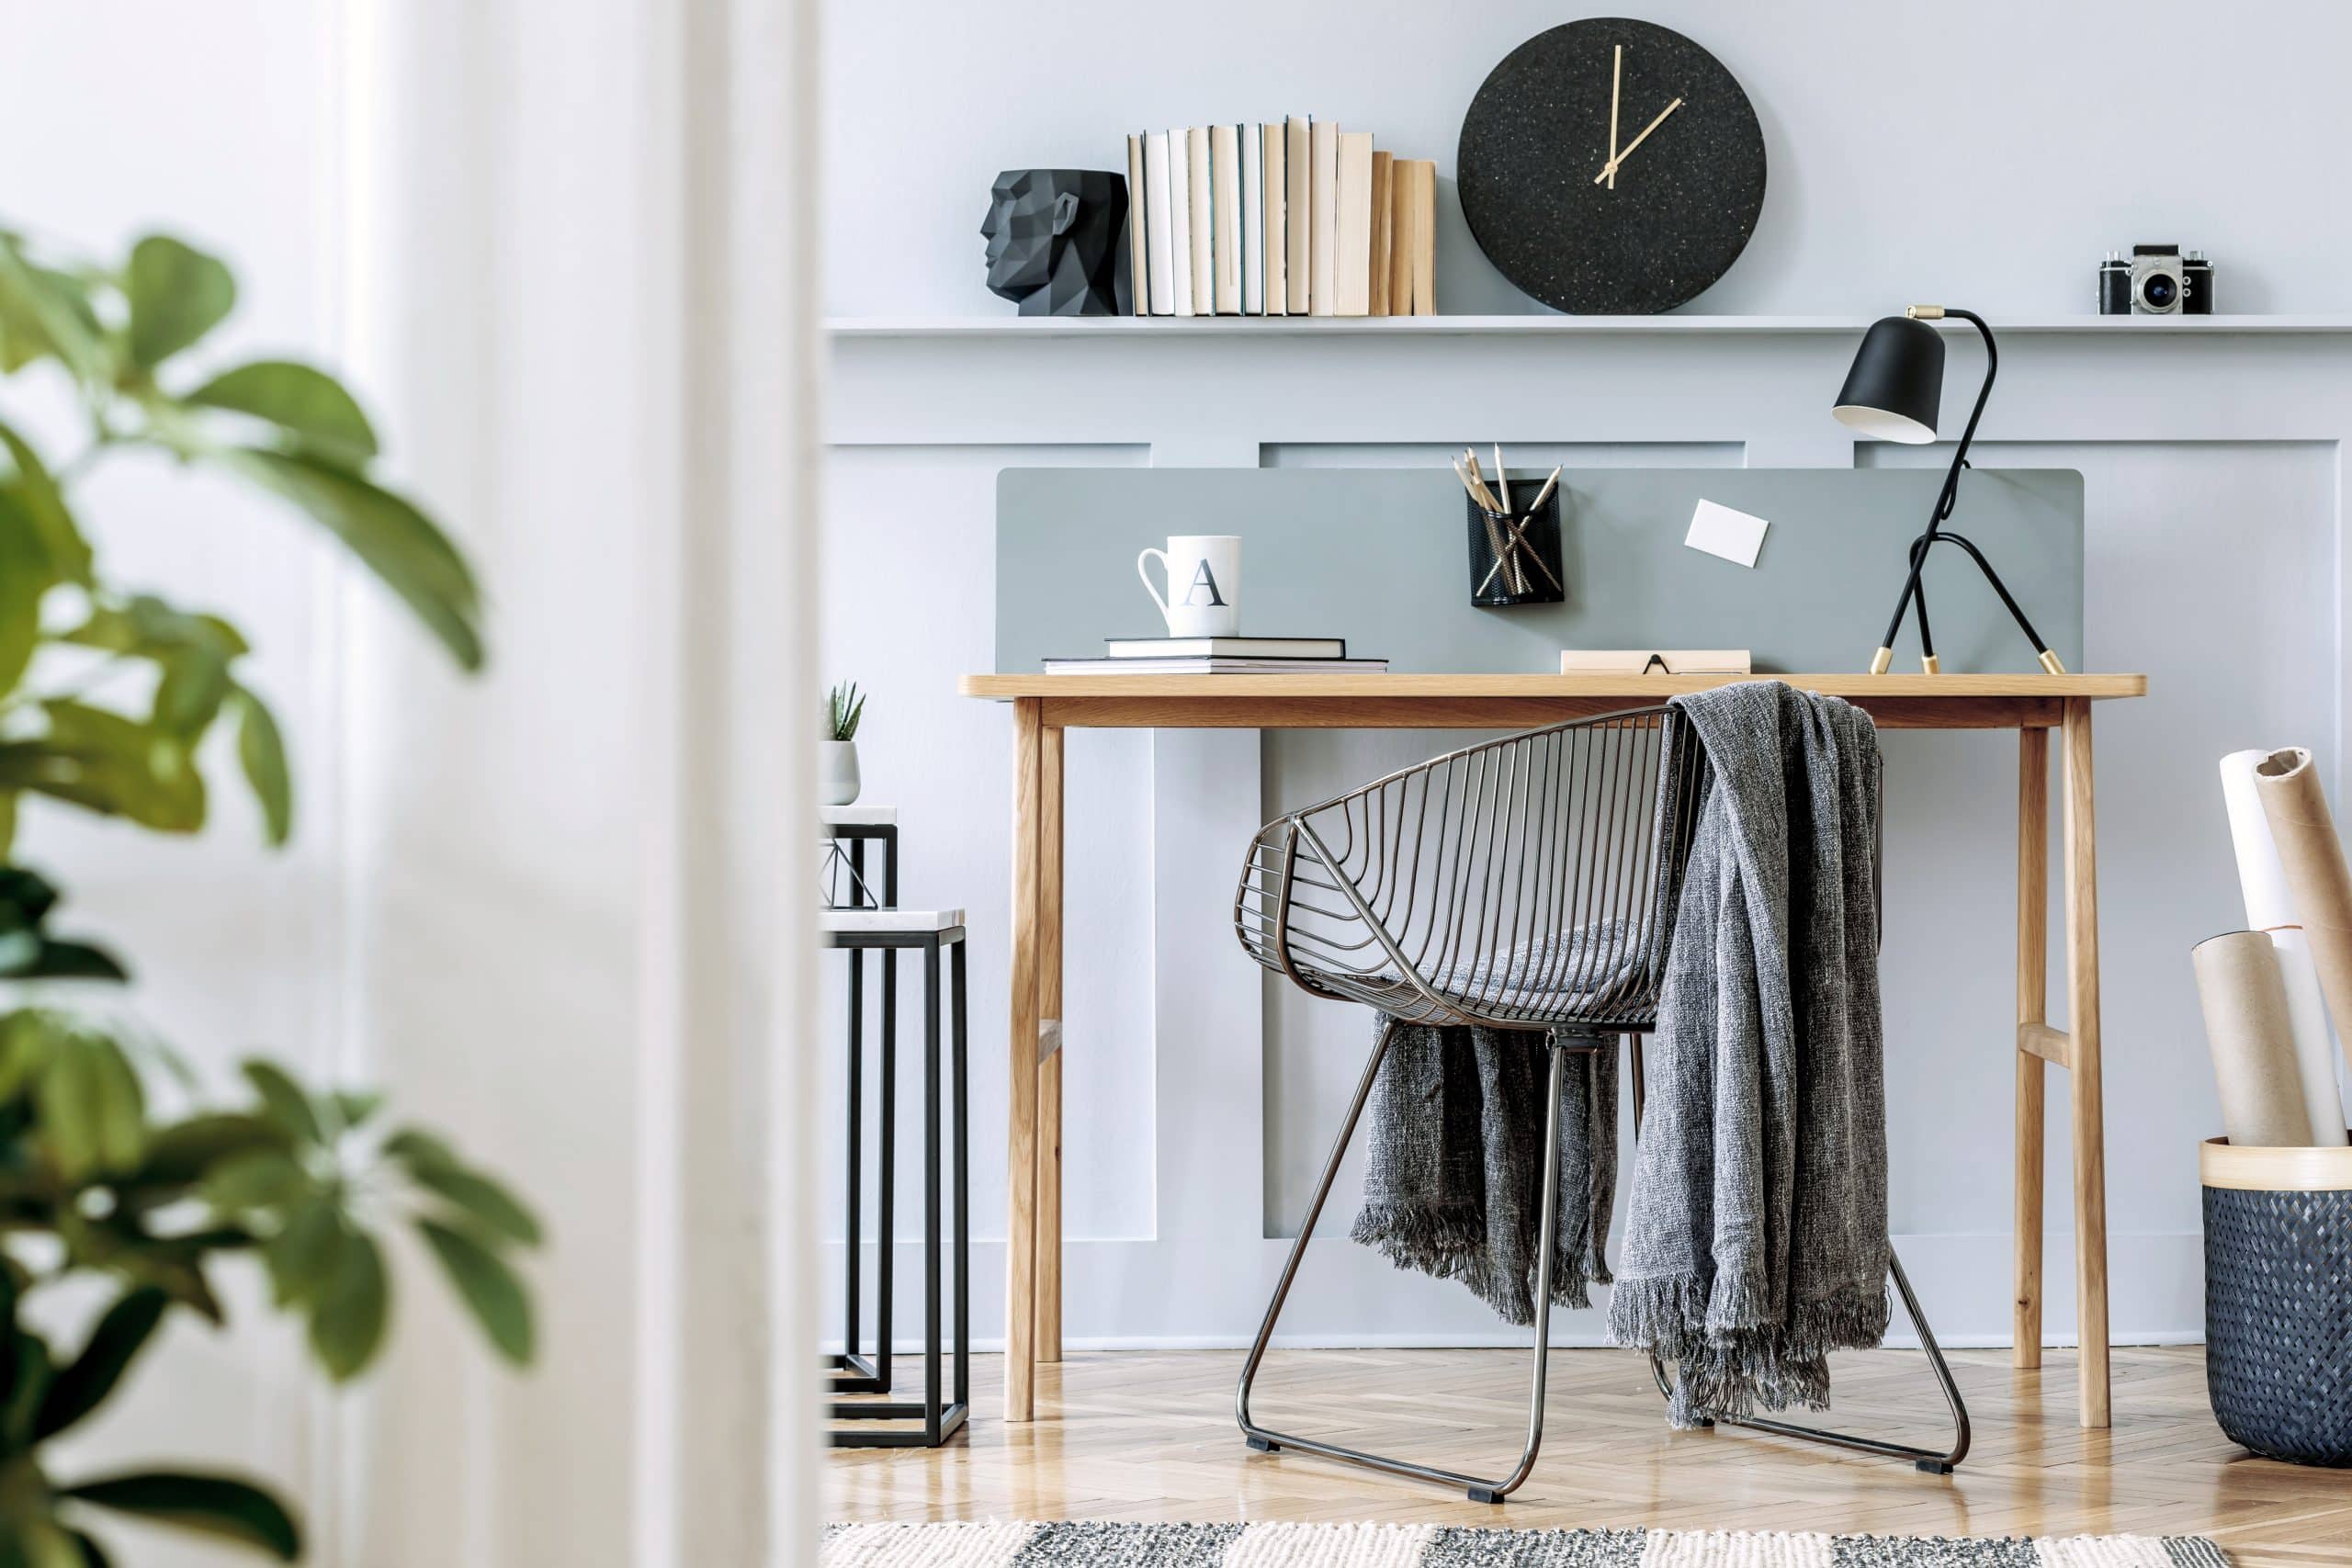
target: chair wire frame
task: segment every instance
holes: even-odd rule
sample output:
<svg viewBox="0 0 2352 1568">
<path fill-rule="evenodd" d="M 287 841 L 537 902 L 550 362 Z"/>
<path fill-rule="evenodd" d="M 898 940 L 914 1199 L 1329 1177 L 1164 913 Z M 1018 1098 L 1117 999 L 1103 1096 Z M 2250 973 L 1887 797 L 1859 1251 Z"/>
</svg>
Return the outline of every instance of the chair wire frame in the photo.
<svg viewBox="0 0 2352 1568">
<path fill-rule="evenodd" d="M 1561 1141 L 1560 1103 L 1568 1053 L 1611 1049 L 1619 1033 L 1632 1043 L 1637 1138 L 1643 1105 L 1640 1036 L 1655 1028 L 1668 938 L 1709 772 L 1704 751 L 1685 715 L 1667 705 L 1564 723 L 1467 747 L 1407 768 L 1266 824 L 1251 840 L 1236 893 L 1233 919 L 1241 945 L 1258 964 L 1319 998 L 1362 1002 L 1386 1014 L 1236 1386 L 1236 1419 L 1253 1450 L 1293 1449 L 1464 1490 L 1472 1501 L 1498 1504 L 1532 1473 L 1543 1438 Z M 1253 1421 L 1249 1404 L 1255 1378 L 1398 1023 L 1475 1026 L 1544 1035 L 1549 1059 L 1530 1412 L 1520 1461 L 1506 1476 L 1490 1480 L 1270 1429 Z M 1951 1448 L 1933 1450 L 1774 1420 L 1723 1418 L 1723 1424 L 1911 1461 L 1922 1472 L 1950 1474 L 1970 1448 L 1970 1420 L 1946 1360 L 1890 1247 L 1890 1271 L 1948 1404 L 1956 1433 Z M 1672 1390 L 1663 1363 L 1650 1359 L 1661 1393 Z"/>
</svg>

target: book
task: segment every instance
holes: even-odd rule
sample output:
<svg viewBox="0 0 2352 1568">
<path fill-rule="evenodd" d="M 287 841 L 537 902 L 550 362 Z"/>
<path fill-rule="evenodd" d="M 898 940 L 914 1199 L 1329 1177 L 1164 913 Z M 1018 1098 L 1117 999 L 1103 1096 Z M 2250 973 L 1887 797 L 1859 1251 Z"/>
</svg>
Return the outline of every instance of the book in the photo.
<svg viewBox="0 0 2352 1568">
<path fill-rule="evenodd" d="M 1130 314 L 1150 315 L 1145 227 L 1145 207 L 1144 136 L 1131 133 L 1126 139 L 1128 209 L 1127 215 L 1127 237 L 1130 290 Z"/>
<path fill-rule="evenodd" d="M 1167 183 L 1170 213 L 1170 238 L 1172 316 L 1188 317 L 1195 314 L 1192 283 L 1191 188 L 1188 173 L 1189 164 L 1188 132 L 1180 129 L 1166 132 L 1169 152 Z"/>
<path fill-rule="evenodd" d="M 1311 149 L 1310 120 L 1292 116 L 1285 121 L 1285 228 L 1286 233 L 1285 299 L 1287 314 L 1307 314 L 1310 307 L 1311 255 Z"/>
<path fill-rule="evenodd" d="M 1373 133 L 1351 131 L 1339 134 L 1336 159 L 1334 290 L 1333 315 L 1360 318 L 1369 314 Z"/>
<path fill-rule="evenodd" d="M 1747 649 L 1563 649 L 1560 658 L 1561 674 L 1747 674 L 1751 672 L 1751 651 Z"/>
<path fill-rule="evenodd" d="M 1237 315 L 1242 313 L 1241 219 L 1242 179 L 1238 126 L 1229 123 L 1209 127 L 1212 220 L 1212 257 L 1215 312 L 1220 315 Z"/>
<path fill-rule="evenodd" d="M 1413 160 L 1409 162 L 1413 233 L 1411 304 L 1410 314 L 1418 316 L 1435 315 L 1434 290 L 1435 168 L 1434 161 Z M 1392 298 L 1392 313 L 1399 312 Z"/>
<path fill-rule="evenodd" d="M 1396 158 L 1392 164 L 1390 200 L 1389 276 L 1387 288 L 1388 314 L 1411 315 L 1412 286 L 1412 261 L 1416 241 L 1414 221 L 1413 173 L 1410 161 Z"/>
<path fill-rule="evenodd" d="M 1263 216 L 1258 250 L 1262 255 L 1264 277 L 1264 314 L 1274 316 L 1287 314 L 1286 130 L 1280 122 L 1258 126 L 1263 143 Z"/>
<path fill-rule="evenodd" d="M 1084 676 L 1091 675 L 1378 674 L 1387 671 L 1385 659 L 1301 660 L 1208 657 L 1203 658 L 1138 659 L 1048 659 L 1043 661 L 1043 671 L 1049 675 Z"/>
<path fill-rule="evenodd" d="M 1311 215 L 1309 314 L 1319 316 L 1335 315 L 1338 209 L 1339 129 L 1333 122 L 1320 121 L 1310 124 L 1313 165 L 1310 179 Z"/>
<path fill-rule="evenodd" d="M 1375 150 L 1373 155 L 1371 202 L 1372 236 L 1371 241 L 1369 315 L 1379 317 L 1389 315 L 1389 283 L 1392 262 L 1393 209 L 1393 153 Z"/>
<path fill-rule="evenodd" d="M 1148 276 L 1150 315 L 1168 316 L 1174 314 L 1175 295 L 1172 265 L 1169 132 L 1148 132 L 1144 139 L 1144 192 L 1146 244 L 1148 254 Z"/>
<path fill-rule="evenodd" d="M 1263 316 L 1266 312 L 1265 254 L 1261 235 L 1265 197 L 1264 186 L 1264 145 L 1261 126 L 1250 124 L 1238 128 L 1241 149 L 1241 310 L 1244 314 Z"/>
<path fill-rule="evenodd" d="M 1214 211 L 1209 128 L 1197 126 L 1187 130 L 1190 212 L 1190 260 L 1193 314 L 1204 316 L 1216 314 L 1213 230 Z"/>
<path fill-rule="evenodd" d="M 1190 637 L 1105 638 L 1106 655 L 1111 659 L 1237 657 L 1295 660 L 1343 660 L 1346 656 L 1345 639 L 1316 637 Z"/>
</svg>

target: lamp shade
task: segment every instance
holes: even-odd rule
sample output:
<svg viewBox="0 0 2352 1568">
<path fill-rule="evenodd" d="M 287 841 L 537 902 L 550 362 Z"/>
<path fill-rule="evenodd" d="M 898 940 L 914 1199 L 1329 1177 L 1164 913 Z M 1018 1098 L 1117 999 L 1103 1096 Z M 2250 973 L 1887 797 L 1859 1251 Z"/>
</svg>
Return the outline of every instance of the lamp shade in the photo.
<svg viewBox="0 0 2352 1568">
<path fill-rule="evenodd" d="M 1925 444 L 1934 441 L 1941 396 L 1945 350 L 1940 333 L 1919 320 L 1898 316 L 1881 319 L 1870 328 L 1858 350 L 1833 412 L 1838 420 L 1868 436 L 1905 444 Z"/>
</svg>

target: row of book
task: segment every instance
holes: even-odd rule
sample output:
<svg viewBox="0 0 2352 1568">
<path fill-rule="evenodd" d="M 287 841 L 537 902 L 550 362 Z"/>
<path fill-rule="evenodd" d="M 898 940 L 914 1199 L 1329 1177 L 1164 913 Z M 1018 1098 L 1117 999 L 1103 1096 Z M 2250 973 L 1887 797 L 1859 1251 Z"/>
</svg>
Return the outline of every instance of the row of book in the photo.
<svg viewBox="0 0 2352 1568">
<path fill-rule="evenodd" d="M 1343 131 L 1334 123 L 1294 116 L 1281 123 L 1226 124 L 1128 135 L 1130 284 L 1136 315 L 1351 316 L 1433 315 L 1435 164 L 1374 150 L 1371 132 Z"/>
</svg>

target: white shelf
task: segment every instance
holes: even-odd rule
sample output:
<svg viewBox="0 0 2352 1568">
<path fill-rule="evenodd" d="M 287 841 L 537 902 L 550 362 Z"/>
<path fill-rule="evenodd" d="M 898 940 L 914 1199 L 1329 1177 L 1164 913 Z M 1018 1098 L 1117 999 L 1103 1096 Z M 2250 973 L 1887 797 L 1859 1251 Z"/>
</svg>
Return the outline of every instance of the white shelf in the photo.
<svg viewBox="0 0 2352 1568">
<path fill-rule="evenodd" d="M 1203 337 L 1217 335 L 1354 336 L 1567 336 L 1617 334 L 1855 334 L 1876 317 L 1763 315 L 1573 316 L 1547 313 L 1369 318 L 1295 317 L 1271 318 L 1162 317 L 1025 318 L 1017 316 L 855 317 L 828 319 L 827 332 L 838 339 Z M 2144 317 L 2083 314 L 1990 320 L 2000 334 L 2154 336 L 2222 336 L 2352 333 L 2352 315 L 2221 315 L 2203 317 Z"/>
</svg>

